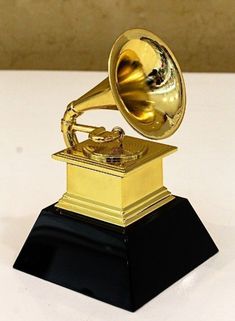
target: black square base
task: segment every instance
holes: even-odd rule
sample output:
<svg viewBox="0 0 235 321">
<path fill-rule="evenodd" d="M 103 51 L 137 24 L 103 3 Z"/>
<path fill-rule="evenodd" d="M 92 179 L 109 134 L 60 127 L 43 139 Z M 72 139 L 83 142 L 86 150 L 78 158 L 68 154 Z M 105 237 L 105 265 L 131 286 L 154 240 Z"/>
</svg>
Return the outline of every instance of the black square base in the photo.
<svg viewBox="0 0 235 321">
<path fill-rule="evenodd" d="M 187 199 L 177 197 L 172 201 L 126 228 L 119 227 L 56 208 L 52 205 L 42 211 L 31 231 L 15 263 L 14 268 L 114 305 L 130 311 L 134 311 L 213 255 L 218 251 L 216 246 Z"/>
</svg>

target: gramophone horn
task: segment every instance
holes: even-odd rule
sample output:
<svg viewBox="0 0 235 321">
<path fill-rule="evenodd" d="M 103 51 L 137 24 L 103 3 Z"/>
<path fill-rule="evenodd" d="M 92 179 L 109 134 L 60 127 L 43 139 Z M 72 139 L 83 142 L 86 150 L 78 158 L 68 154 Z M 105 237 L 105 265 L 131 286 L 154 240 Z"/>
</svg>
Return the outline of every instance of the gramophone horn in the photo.
<svg viewBox="0 0 235 321">
<path fill-rule="evenodd" d="M 62 130 L 67 147 L 75 146 L 78 142 L 74 131 L 92 132 L 95 135 L 89 135 L 101 141 L 109 141 L 118 137 L 118 132 L 115 131 L 105 135 L 96 135 L 97 127 L 76 124 L 76 118 L 87 110 L 97 108 L 118 109 L 133 128 L 146 137 L 153 139 L 163 139 L 173 134 L 179 127 L 184 115 L 186 101 L 185 94 L 185 88 L 182 74 L 179 66 L 173 54 L 167 46 L 160 38 L 148 31 L 141 29 L 135 29 L 127 31 L 120 36 L 114 44 L 110 54 L 108 66 L 109 70 L 109 77 L 107 78 L 97 86 L 79 99 L 69 104 L 62 120 Z M 99 129 L 97 133 L 105 133 L 105 128 Z"/>
</svg>

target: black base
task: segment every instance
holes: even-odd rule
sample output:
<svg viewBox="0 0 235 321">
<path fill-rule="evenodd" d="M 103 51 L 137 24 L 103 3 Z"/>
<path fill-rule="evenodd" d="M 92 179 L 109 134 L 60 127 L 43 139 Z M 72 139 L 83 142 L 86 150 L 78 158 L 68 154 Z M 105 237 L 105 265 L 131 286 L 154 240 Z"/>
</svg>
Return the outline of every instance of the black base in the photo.
<svg viewBox="0 0 235 321">
<path fill-rule="evenodd" d="M 142 219 L 126 228 L 118 227 L 66 211 L 56 209 L 53 204 L 42 211 L 26 241 L 15 263 L 14 268 L 52 282 L 93 297 L 133 312 L 144 304 L 216 253 L 218 249 L 188 201 L 184 198 L 176 197 L 173 201 L 156 210 Z"/>
</svg>

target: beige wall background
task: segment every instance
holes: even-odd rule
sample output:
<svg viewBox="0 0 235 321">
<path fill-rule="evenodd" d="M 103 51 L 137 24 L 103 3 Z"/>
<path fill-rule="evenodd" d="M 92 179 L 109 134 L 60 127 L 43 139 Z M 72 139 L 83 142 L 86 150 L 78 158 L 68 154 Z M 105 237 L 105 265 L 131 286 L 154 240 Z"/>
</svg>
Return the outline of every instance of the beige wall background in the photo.
<svg viewBox="0 0 235 321">
<path fill-rule="evenodd" d="M 179 61 L 184 71 L 211 71 L 230 72 L 235 71 L 235 0 L 166 0 L 162 1 L 126 0 L 6 0 L 0 0 L 0 69 L 41 69 L 64 70 L 106 70 L 109 52 L 113 42 L 118 35 L 127 29 L 136 27 L 148 29 L 161 37 L 172 49 Z"/>
</svg>

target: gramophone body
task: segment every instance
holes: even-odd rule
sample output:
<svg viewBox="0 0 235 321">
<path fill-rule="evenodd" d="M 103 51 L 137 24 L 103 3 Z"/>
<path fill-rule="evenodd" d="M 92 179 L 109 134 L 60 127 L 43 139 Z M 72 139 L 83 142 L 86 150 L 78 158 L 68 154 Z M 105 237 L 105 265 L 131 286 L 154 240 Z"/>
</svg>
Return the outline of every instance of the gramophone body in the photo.
<svg viewBox="0 0 235 321">
<path fill-rule="evenodd" d="M 176 151 L 176 147 L 127 136 L 120 127 L 114 127 L 112 131 L 106 131 L 104 127 L 98 127 L 78 124 L 78 118 L 82 113 L 94 108 L 119 110 L 131 126 L 142 135 L 151 139 L 161 139 L 172 135 L 179 127 L 185 113 L 185 90 L 183 78 L 178 64 L 173 54 L 163 41 L 151 33 L 141 29 L 133 29 L 120 36 L 112 48 L 109 60 L 109 77 L 85 95 L 69 104 L 61 122 L 61 128 L 67 148 L 53 155 L 54 159 L 64 161 L 67 167 L 67 190 L 58 202 L 43 210 L 33 228 L 15 264 L 15 268 L 131 311 L 134 311 L 181 277 L 217 252 L 217 248 L 187 200 L 171 194 L 163 184 L 163 158 Z M 77 131 L 88 133 L 88 139 L 80 143 L 75 135 Z"/>
<path fill-rule="evenodd" d="M 169 136 L 180 126 L 185 110 L 185 89 L 182 75 L 175 58 L 165 44 L 156 36 L 146 31 L 136 29 L 129 31 L 118 38 L 111 51 L 109 61 L 109 77 L 82 97 L 72 102 L 68 106 L 61 123 L 62 132 L 68 149 L 53 155 L 55 159 L 65 161 L 67 165 L 67 191 L 63 197 L 56 206 L 61 208 L 106 221 L 117 225 L 126 226 L 173 199 L 171 194 L 163 185 L 162 159 L 177 149 L 172 146 L 153 143 L 135 138 L 125 136 L 123 130 L 117 127 L 112 132 L 108 132 L 102 127 L 98 128 L 77 124 L 78 117 L 84 112 L 96 108 L 119 110 L 130 124 L 133 127 L 145 137 L 159 139 Z M 81 131 L 89 133 L 89 140 L 79 143 L 75 131 Z M 95 170 L 91 178 L 91 169 Z"/>
</svg>

